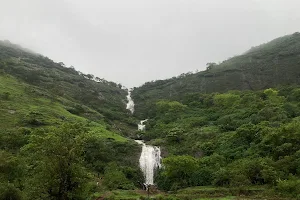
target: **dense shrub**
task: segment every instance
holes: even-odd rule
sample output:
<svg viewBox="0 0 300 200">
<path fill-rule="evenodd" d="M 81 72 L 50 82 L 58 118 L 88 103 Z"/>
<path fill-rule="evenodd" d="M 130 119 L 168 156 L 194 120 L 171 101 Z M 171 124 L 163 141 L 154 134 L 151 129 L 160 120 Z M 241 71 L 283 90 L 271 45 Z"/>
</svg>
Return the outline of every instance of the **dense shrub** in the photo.
<svg viewBox="0 0 300 200">
<path fill-rule="evenodd" d="M 0 183 L 1 184 L 0 187 L 0 200 L 23 200 L 24 198 L 24 196 L 20 190 L 16 188 L 13 184 L 8 184 Z"/>
<path fill-rule="evenodd" d="M 300 197 L 300 179 L 295 177 L 290 177 L 289 179 L 285 180 L 278 180 L 276 188 L 277 191 L 282 194 L 286 196 L 293 197 Z"/>
</svg>

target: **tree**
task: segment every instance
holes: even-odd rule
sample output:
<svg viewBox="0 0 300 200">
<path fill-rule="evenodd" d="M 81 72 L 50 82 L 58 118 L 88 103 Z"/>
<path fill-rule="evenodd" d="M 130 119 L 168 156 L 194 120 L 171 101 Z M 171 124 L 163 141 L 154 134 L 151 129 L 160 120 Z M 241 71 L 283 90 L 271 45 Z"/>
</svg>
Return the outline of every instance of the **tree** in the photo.
<svg viewBox="0 0 300 200">
<path fill-rule="evenodd" d="M 87 176 L 82 164 L 83 160 L 83 154 L 84 134 L 86 131 L 82 124 L 64 124 L 57 128 L 52 127 L 47 129 L 38 130 L 30 136 L 30 143 L 23 148 L 23 153 L 26 153 L 29 158 L 29 162 L 32 169 L 29 172 L 32 178 L 28 181 L 27 186 L 31 197 L 35 197 L 37 199 L 45 199 L 43 198 L 52 199 L 64 200 L 75 199 L 83 199 L 84 197 L 85 187 Z"/>
<path fill-rule="evenodd" d="M 95 77 L 95 79 L 97 82 L 101 82 L 101 78 L 97 77 Z"/>
<path fill-rule="evenodd" d="M 164 182 L 167 182 L 171 184 L 167 186 L 164 186 L 164 189 L 175 189 L 183 187 L 191 186 L 192 182 L 191 178 L 196 171 L 198 167 L 198 164 L 196 159 L 190 156 L 171 156 L 169 157 L 164 159 L 163 162 L 164 170 L 162 171 L 160 179 L 165 179 Z"/>
<path fill-rule="evenodd" d="M 240 96 L 235 94 L 227 93 L 223 93 L 225 94 L 216 94 L 214 97 L 214 104 L 221 107 L 229 108 L 233 106 L 238 105 L 240 100 Z"/>
<path fill-rule="evenodd" d="M 24 199 L 20 190 L 16 188 L 13 184 L 8 183 L 2 184 L 1 182 L 0 189 L 0 200 L 20 200 Z"/>
<path fill-rule="evenodd" d="M 178 113 L 184 111 L 187 106 L 180 103 L 181 102 L 173 101 L 167 101 L 164 100 L 160 101 L 156 103 L 157 109 L 157 111 L 161 113 L 170 112 L 176 114 L 174 113 Z"/>
<path fill-rule="evenodd" d="M 62 62 L 57 63 L 62 67 L 65 67 L 65 64 Z"/>
<path fill-rule="evenodd" d="M 217 64 L 213 62 L 210 62 L 205 65 L 207 66 L 206 70 L 210 70 L 217 66 Z"/>
<path fill-rule="evenodd" d="M 125 174 L 121 171 L 116 163 L 109 163 L 105 170 L 104 177 L 104 184 L 110 189 L 126 189 L 124 190 L 130 189 L 134 189 L 134 185 L 126 178 Z"/>
<path fill-rule="evenodd" d="M 163 121 L 166 123 L 172 122 L 173 121 L 180 117 L 182 113 L 187 107 L 187 106 L 180 103 L 181 102 L 173 101 L 168 101 L 162 100 L 156 103 L 156 107 L 157 113 L 162 114 L 163 114 Z"/>
<path fill-rule="evenodd" d="M 93 80 L 94 79 L 94 75 L 90 74 L 87 74 L 86 77 L 91 80 Z"/>
</svg>

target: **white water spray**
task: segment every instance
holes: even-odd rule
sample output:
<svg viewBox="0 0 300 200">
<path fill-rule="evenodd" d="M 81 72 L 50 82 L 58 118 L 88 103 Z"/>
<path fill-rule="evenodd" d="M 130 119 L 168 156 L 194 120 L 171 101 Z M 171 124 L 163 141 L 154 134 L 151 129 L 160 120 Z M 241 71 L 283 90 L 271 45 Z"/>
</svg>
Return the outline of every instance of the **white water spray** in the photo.
<svg viewBox="0 0 300 200">
<path fill-rule="evenodd" d="M 134 102 L 131 97 L 131 90 L 128 90 L 127 100 L 128 102 L 126 108 L 126 109 L 130 110 L 130 111 L 133 115 L 134 109 Z"/>
<path fill-rule="evenodd" d="M 148 121 L 148 119 L 144 119 L 146 120 L 141 120 L 139 124 L 138 125 L 138 130 L 141 131 L 145 131 L 146 129 L 146 125 L 144 125 L 144 122 Z"/>
<path fill-rule="evenodd" d="M 145 179 L 145 183 L 148 187 L 148 185 L 153 185 L 154 183 L 154 176 L 155 170 L 161 167 L 161 152 L 159 147 L 147 145 L 142 141 L 140 140 L 136 140 L 136 142 L 143 145 L 142 148 L 142 152 L 139 161 L 140 167 L 144 175 Z"/>
</svg>

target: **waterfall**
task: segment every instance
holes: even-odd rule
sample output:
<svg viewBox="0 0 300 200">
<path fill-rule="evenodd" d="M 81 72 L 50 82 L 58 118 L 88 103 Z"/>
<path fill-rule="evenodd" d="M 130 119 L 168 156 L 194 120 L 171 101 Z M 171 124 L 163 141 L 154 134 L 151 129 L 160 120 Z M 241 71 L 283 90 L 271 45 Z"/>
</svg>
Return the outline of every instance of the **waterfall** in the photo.
<svg viewBox="0 0 300 200">
<path fill-rule="evenodd" d="M 139 125 L 138 123 L 138 130 L 141 131 L 145 131 L 146 125 L 145 127 L 144 122 L 148 121 L 148 119 L 144 119 L 146 120 L 141 120 Z"/>
<path fill-rule="evenodd" d="M 131 90 L 128 90 L 127 100 L 128 102 L 126 108 L 126 109 L 130 110 L 130 111 L 133 115 L 134 109 L 134 102 L 131 97 Z"/>
<path fill-rule="evenodd" d="M 142 152 L 139 161 L 140 167 L 144 175 L 146 187 L 154 184 L 154 176 L 155 170 L 161 167 L 161 152 L 159 147 L 148 145 L 146 145 L 143 141 L 139 140 L 134 140 L 138 143 L 142 145 Z M 145 122 L 149 119 L 144 119 L 146 120 L 141 120 L 139 124 L 138 125 L 138 130 L 143 131 L 145 131 L 145 127 L 144 122 Z"/>
<path fill-rule="evenodd" d="M 146 145 L 143 141 L 139 140 L 135 140 L 137 143 L 142 145 L 142 150 L 139 162 L 140 167 L 144 175 L 145 181 L 145 186 L 147 187 L 154 184 L 154 176 L 155 170 L 161 167 L 161 152 L 159 147 L 148 145 Z M 134 102 L 131 97 L 131 90 L 128 90 L 127 100 L 128 102 L 126 108 L 127 109 L 132 113 L 134 112 Z M 149 119 L 144 119 L 146 120 L 141 120 L 139 124 L 138 125 L 138 130 L 145 131 L 145 129 L 146 125 L 144 123 Z"/>
<path fill-rule="evenodd" d="M 145 179 L 145 184 L 146 186 L 155 184 L 154 183 L 154 176 L 155 170 L 161 167 L 161 153 L 160 148 L 155 146 L 147 145 L 142 141 L 140 140 L 136 140 L 136 142 L 142 145 L 142 152 L 139 161 L 140 167 L 144 175 Z"/>
</svg>

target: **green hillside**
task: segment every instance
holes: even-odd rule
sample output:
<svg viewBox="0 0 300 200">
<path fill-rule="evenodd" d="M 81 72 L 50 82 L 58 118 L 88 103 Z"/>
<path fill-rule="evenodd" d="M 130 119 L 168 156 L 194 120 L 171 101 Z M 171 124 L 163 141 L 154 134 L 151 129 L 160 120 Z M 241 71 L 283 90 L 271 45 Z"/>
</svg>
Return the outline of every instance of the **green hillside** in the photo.
<svg viewBox="0 0 300 200">
<path fill-rule="evenodd" d="M 226 60 L 219 64 L 209 63 L 206 71 L 193 74 L 184 74 L 170 79 L 147 82 L 142 86 L 134 89 L 133 94 L 133 98 L 136 104 L 136 113 L 142 117 L 148 117 L 147 106 L 157 99 L 172 99 L 177 100 L 187 93 L 200 92 L 204 93 L 221 92 L 225 92 L 231 90 L 258 90 L 285 85 L 300 84 L 300 33 L 293 33 L 295 34 L 285 36 L 251 49 L 245 53 Z"/>
<path fill-rule="evenodd" d="M 6 41 L 0 43 L 0 191 L 0 199 L 82 199 L 91 198 L 94 193 L 109 189 L 135 189 L 138 185 L 138 181 L 142 182 L 142 178 L 138 163 L 140 148 L 134 141 L 124 137 L 133 131 L 131 125 L 134 121 L 126 109 L 126 91 L 121 89 L 121 85 L 78 72 L 73 68 L 67 68 L 61 63 L 56 63 L 47 58 Z"/>
<path fill-rule="evenodd" d="M 123 119 L 127 112 L 125 109 L 126 91 L 121 89 L 122 85 L 110 82 L 90 74 L 84 74 L 74 69 L 74 67 L 67 67 L 62 63 L 56 63 L 48 58 L 38 54 L 30 52 L 8 42 L 0 42 L 0 70 L 5 73 L 11 75 L 28 84 L 44 89 L 51 96 L 57 96 L 62 97 L 76 103 L 75 107 L 71 107 L 70 109 L 77 114 L 84 114 L 83 108 L 82 110 L 80 105 L 88 106 L 105 116 L 108 120 Z"/>
<path fill-rule="evenodd" d="M 131 92 L 136 105 L 134 116 L 126 109 L 126 97 L 127 91 L 122 89 L 122 85 L 76 71 L 74 67 L 69 67 L 7 41 L 0 41 L 0 199 L 27 200 L 35 199 L 72 200 L 115 199 L 146 199 L 147 192 L 141 190 L 144 178 L 138 164 L 141 147 L 131 139 L 138 136 L 149 144 L 161 147 L 163 167 L 155 172 L 155 179 L 157 188 L 150 192 L 153 199 L 299 199 L 300 189 L 300 81 L 300 33 L 295 33 L 252 48 L 243 54 L 229 59 L 219 64 L 209 63 L 206 71 L 193 74 L 185 74 L 170 79 L 149 82 Z M 146 131 L 136 131 L 137 119 L 146 119 Z"/>
<path fill-rule="evenodd" d="M 300 113 L 299 83 L 300 71 L 300 33 L 282 37 L 265 44 L 253 48 L 240 56 L 236 56 L 219 64 L 209 63 L 208 70 L 194 74 L 186 74 L 166 80 L 162 80 L 146 83 L 133 91 L 133 98 L 136 104 L 136 117 L 150 119 L 146 122 L 147 130 L 141 137 L 150 143 L 161 147 L 164 168 L 160 170 L 156 177 L 156 181 L 160 190 L 171 191 L 177 191 L 188 187 L 192 187 L 188 196 L 192 199 L 193 193 L 197 191 L 200 195 L 207 192 L 197 190 L 199 186 L 211 188 L 211 194 L 205 197 L 214 196 L 225 187 L 231 191 L 220 196 L 232 195 L 237 196 L 244 195 L 256 199 L 299 199 L 300 190 L 300 168 L 299 157 L 300 147 L 298 143 L 300 139 L 300 125 L 299 121 Z M 254 187 L 255 193 L 251 192 Z"/>
<path fill-rule="evenodd" d="M 185 95 L 182 102 L 163 100 L 156 102 L 154 116 L 147 123 L 147 132 L 143 133 L 143 138 L 162 148 L 164 169 L 159 173 L 156 179 L 160 188 L 166 190 L 175 190 L 193 186 L 202 186 L 229 187 L 245 191 L 254 186 L 266 186 L 271 195 L 277 194 L 290 195 L 290 197 L 297 197 L 300 182 L 299 159 L 300 147 L 298 143 L 300 136 L 300 120 L 299 87 L 285 87 L 278 91 L 274 89 L 267 89 L 263 91 L 235 91 L 224 93 L 215 93 L 207 94 L 197 93 Z M 288 193 L 286 190 L 294 192 Z"/>
</svg>

